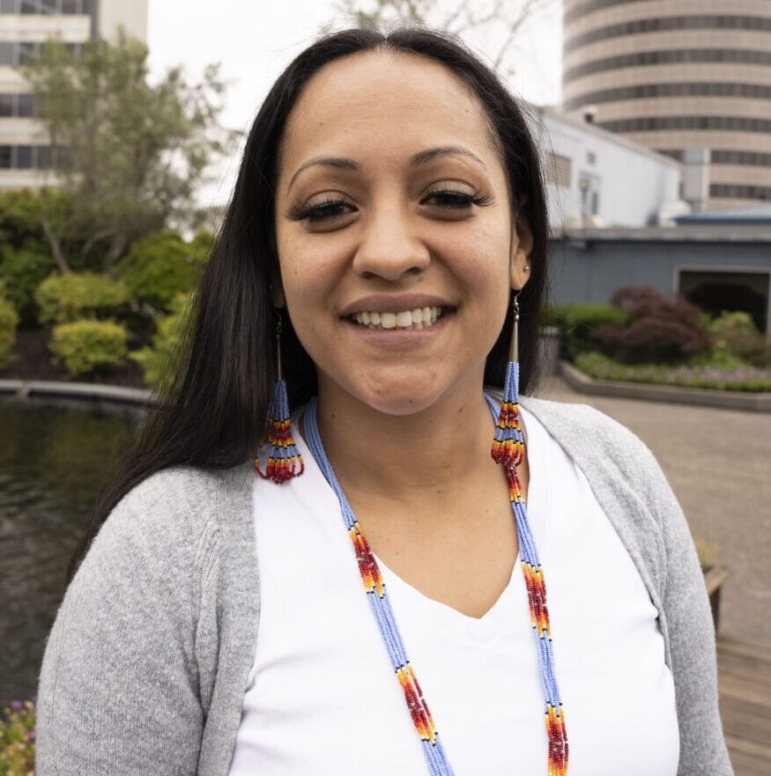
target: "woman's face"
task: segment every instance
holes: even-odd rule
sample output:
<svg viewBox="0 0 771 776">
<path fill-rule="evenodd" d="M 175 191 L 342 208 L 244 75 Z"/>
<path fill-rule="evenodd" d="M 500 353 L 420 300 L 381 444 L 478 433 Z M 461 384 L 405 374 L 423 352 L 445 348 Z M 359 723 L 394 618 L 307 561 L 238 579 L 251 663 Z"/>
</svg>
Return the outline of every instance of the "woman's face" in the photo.
<svg viewBox="0 0 771 776">
<path fill-rule="evenodd" d="M 455 390 L 478 396 L 482 385 L 485 361 L 500 332 L 507 310 L 510 288 L 523 286 L 531 238 L 527 225 L 513 220 L 506 176 L 482 106 L 461 80 L 443 66 L 427 58 L 382 51 L 352 55 L 329 64 L 311 79 L 290 115 L 283 138 L 276 199 L 276 232 L 282 287 L 276 302 L 285 303 L 299 339 L 317 366 L 320 398 L 324 403 L 353 400 L 390 415 L 422 411 Z"/>
</svg>

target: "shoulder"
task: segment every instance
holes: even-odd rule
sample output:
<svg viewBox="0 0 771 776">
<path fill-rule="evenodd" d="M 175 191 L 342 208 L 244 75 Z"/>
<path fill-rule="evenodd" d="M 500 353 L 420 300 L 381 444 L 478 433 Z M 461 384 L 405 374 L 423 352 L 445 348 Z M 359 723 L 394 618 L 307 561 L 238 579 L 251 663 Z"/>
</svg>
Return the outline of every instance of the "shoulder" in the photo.
<svg viewBox="0 0 771 776">
<path fill-rule="evenodd" d="M 225 470 L 207 470 L 190 467 L 175 467 L 153 474 L 130 491 L 118 504 L 108 518 L 95 539 L 90 554 L 114 560 L 119 555 L 122 564 L 181 570 L 212 558 L 221 551 L 221 545 L 235 542 L 234 534 L 243 533 L 251 526 L 251 470 L 247 465 Z"/>
<path fill-rule="evenodd" d="M 652 453 L 642 440 L 619 422 L 588 405 L 557 402 L 527 397 L 522 399 L 522 406 L 536 417 L 563 448 L 577 461 L 594 461 L 612 465 L 623 471 L 638 471 L 642 468 L 658 470 L 658 466 Z"/>
<path fill-rule="evenodd" d="M 561 403 L 527 398 L 521 403 L 524 408 L 535 416 L 585 475 L 595 495 L 627 545 L 637 541 L 655 545 L 658 553 L 665 551 L 663 535 L 667 523 L 679 519 L 682 513 L 665 475 L 651 451 L 634 433 L 613 419 L 586 405 Z M 645 562 L 654 562 L 652 556 Z"/>
</svg>

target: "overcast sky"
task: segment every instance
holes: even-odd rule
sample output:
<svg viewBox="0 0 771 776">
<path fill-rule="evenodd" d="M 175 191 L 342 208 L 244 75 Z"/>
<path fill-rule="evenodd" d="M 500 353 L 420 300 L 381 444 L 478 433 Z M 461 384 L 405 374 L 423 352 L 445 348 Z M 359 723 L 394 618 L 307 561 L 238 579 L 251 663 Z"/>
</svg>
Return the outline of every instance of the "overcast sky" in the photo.
<svg viewBox="0 0 771 776">
<path fill-rule="evenodd" d="M 209 63 L 221 62 L 221 73 L 228 85 L 227 100 L 222 122 L 231 129 L 247 129 L 270 85 L 294 55 L 316 37 L 323 24 L 339 22 L 333 9 L 335 0 L 178 0 L 149 0 L 148 41 L 153 72 L 160 73 L 174 65 L 183 64 L 194 77 Z M 560 100 L 561 54 L 561 20 L 558 4 L 544 0 L 548 8 L 520 36 L 510 61 L 517 73 L 510 86 L 518 93 L 537 104 L 554 104 Z M 214 173 L 214 183 L 206 188 L 203 198 L 205 204 L 222 203 L 228 199 L 239 160 L 234 158 L 218 166 Z M 484 40 L 471 40 L 472 44 L 485 55 L 494 56 L 494 51 L 485 52 Z"/>
</svg>

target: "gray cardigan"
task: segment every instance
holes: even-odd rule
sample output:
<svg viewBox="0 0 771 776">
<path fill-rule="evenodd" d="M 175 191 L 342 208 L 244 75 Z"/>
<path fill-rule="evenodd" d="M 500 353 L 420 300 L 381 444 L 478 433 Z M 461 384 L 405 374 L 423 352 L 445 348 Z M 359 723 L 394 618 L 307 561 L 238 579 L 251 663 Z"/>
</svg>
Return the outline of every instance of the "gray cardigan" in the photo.
<svg viewBox="0 0 771 776">
<path fill-rule="evenodd" d="M 131 492 L 105 523 L 67 593 L 48 641 L 41 674 L 38 705 L 37 776 L 228 775 L 249 672 L 253 664 L 260 611 L 260 594 L 251 504 L 253 469 L 246 465 L 225 471 L 174 469 L 155 474 Z M 668 664 L 674 677 L 681 743 L 679 776 L 728 776 L 732 775 L 718 714 L 714 633 L 702 575 L 683 513 L 650 451 L 626 429 L 591 408 L 530 399 L 522 401 L 581 468 L 631 556 L 658 611 Z"/>
</svg>

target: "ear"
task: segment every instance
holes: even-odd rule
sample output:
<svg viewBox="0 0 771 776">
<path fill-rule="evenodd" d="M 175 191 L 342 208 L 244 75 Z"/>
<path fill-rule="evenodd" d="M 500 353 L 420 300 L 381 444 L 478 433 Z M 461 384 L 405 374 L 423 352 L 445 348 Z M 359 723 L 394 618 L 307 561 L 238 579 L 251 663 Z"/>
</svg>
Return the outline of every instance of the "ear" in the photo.
<svg viewBox="0 0 771 776">
<path fill-rule="evenodd" d="M 286 306 L 286 302 L 284 293 L 280 278 L 275 278 L 271 285 L 271 296 L 274 307 L 278 309 L 284 309 Z"/>
<path fill-rule="evenodd" d="M 530 273 L 530 257 L 533 246 L 533 237 L 529 222 L 525 215 L 521 211 L 516 219 L 512 236 L 511 256 L 510 258 L 511 276 L 510 280 L 512 289 L 518 291 L 522 289 L 529 279 Z"/>
</svg>

